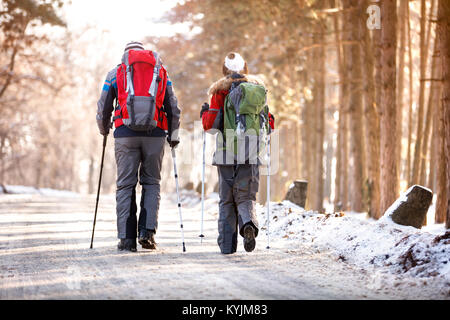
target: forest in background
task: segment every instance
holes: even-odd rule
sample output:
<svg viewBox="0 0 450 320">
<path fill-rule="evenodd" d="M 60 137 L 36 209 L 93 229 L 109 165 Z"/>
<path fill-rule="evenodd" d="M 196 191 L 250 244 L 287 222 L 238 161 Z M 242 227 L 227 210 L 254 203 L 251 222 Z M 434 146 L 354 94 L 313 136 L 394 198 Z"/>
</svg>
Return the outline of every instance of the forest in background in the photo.
<svg viewBox="0 0 450 320">
<path fill-rule="evenodd" d="M 251 0 L 245 1 L 192 0 L 181 2 L 165 15 L 165 20 L 174 23 L 188 23 L 194 32 L 166 37 L 148 37 L 142 40 L 147 47 L 161 53 L 174 85 L 182 111 L 182 129 L 193 133 L 202 103 L 208 101 L 207 88 L 220 77 L 224 56 L 231 51 L 237 51 L 246 59 L 251 73 L 262 76 L 269 91 L 269 105 L 280 130 L 280 168 L 271 178 L 271 201 L 281 200 L 294 179 L 308 180 L 308 208 L 323 212 L 328 203 L 337 211 L 368 212 L 371 217 L 379 218 L 403 190 L 414 184 L 426 186 L 436 194 L 436 222 L 449 224 L 450 156 L 450 2 L 445 0 L 384 1 L 354 0 Z M 90 32 L 77 32 L 68 29 L 60 14 L 66 3 L 55 0 L 1 0 L 0 5 L 0 183 L 27 185 L 94 193 L 99 168 L 101 141 L 95 122 L 96 104 L 106 72 L 114 65 L 106 65 L 107 47 L 96 60 L 89 50 L 90 42 L 96 40 L 86 36 Z M 115 163 L 110 147 L 106 156 L 103 192 L 115 192 Z M 180 173 L 182 184 L 199 183 L 201 162 L 181 166 Z M 167 191 L 172 188 L 170 159 L 166 154 L 163 184 Z M 213 190 L 216 177 L 214 169 L 208 166 L 208 192 Z M 259 197 L 261 202 L 265 202 L 265 177 L 262 176 Z M 182 143 L 193 136 L 181 136 L 180 152 L 183 157 Z"/>
</svg>

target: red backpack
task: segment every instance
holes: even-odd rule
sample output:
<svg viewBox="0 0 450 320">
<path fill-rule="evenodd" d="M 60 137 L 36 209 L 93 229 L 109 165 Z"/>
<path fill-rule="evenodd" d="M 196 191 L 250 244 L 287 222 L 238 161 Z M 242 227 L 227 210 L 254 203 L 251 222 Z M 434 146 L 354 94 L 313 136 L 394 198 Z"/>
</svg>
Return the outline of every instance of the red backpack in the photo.
<svg viewBox="0 0 450 320">
<path fill-rule="evenodd" d="M 130 50 L 125 52 L 122 58 L 122 62 L 117 68 L 117 78 L 118 105 L 115 110 L 114 117 L 115 128 L 124 125 L 135 131 L 150 131 L 157 127 L 167 131 L 167 119 L 164 111 L 162 108 L 167 82 L 167 73 L 160 62 L 159 55 L 155 52 L 144 50 Z"/>
</svg>

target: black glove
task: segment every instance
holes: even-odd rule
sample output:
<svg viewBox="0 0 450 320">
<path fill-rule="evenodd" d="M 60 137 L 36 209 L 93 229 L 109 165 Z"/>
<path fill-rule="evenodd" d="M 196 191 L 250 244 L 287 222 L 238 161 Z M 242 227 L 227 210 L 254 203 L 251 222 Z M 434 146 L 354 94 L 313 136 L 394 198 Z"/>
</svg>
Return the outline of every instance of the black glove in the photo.
<svg viewBox="0 0 450 320">
<path fill-rule="evenodd" d="M 107 136 L 109 133 L 110 129 L 111 128 L 107 127 L 106 128 L 100 131 L 100 134 L 103 136 Z"/>
<path fill-rule="evenodd" d="M 209 104 L 205 102 L 202 106 L 202 108 L 200 112 L 200 118 L 202 118 L 203 113 L 209 110 Z"/>
<path fill-rule="evenodd" d="M 169 145 L 172 149 L 177 147 L 177 146 L 180 142 L 181 141 L 177 140 L 172 141 L 168 135 L 167 140 L 167 141 Z"/>
<path fill-rule="evenodd" d="M 113 128 L 113 122 L 111 123 L 106 123 L 102 122 L 104 123 L 100 126 L 99 124 L 99 130 L 101 135 L 103 136 L 107 136 L 112 128 Z"/>
</svg>

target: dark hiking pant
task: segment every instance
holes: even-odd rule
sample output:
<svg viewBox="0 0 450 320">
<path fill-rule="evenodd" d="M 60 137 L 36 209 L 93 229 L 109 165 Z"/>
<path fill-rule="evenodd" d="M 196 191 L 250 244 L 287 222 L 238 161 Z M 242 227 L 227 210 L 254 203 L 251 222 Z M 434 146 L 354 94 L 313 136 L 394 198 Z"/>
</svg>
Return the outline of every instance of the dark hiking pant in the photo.
<svg viewBox="0 0 450 320">
<path fill-rule="evenodd" d="M 158 223 L 158 214 L 160 199 L 160 194 L 161 166 L 164 153 L 164 149 L 165 137 L 122 137 L 115 139 L 115 155 L 117 167 L 117 178 L 116 205 L 118 238 L 137 238 L 137 226 L 140 229 L 151 229 L 156 231 Z M 139 225 L 137 221 L 136 191 L 135 190 L 138 180 L 138 174 L 142 190 L 140 206 Z"/>
<path fill-rule="evenodd" d="M 222 253 L 227 254 L 236 252 L 237 247 L 238 233 L 243 237 L 243 230 L 245 225 L 250 224 L 256 229 L 256 236 L 258 233 L 258 224 L 254 207 L 259 184 L 259 166 L 255 164 L 239 164 L 237 165 L 218 165 L 219 185 L 219 212 L 218 229 L 219 233 L 218 240 L 218 244 Z"/>
</svg>

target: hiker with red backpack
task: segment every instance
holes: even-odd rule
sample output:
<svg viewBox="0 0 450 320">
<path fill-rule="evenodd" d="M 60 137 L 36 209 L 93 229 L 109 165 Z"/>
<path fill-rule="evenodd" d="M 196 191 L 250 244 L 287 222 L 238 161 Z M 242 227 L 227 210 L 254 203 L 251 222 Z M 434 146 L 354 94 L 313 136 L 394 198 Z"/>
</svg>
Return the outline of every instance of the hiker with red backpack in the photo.
<svg viewBox="0 0 450 320">
<path fill-rule="evenodd" d="M 217 166 L 219 178 L 219 195 L 218 244 L 223 254 L 231 254 L 237 251 L 238 233 L 243 237 L 244 248 L 248 253 L 254 250 L 259 229 L 255 211 L 255 204 L 259 183 L 259 167 L 262 163 L 260 157 L 263 153 L 268 136 L 274 128 L 274 117 L 269 112 L 267 104 L 267 93 L 262 80 L 255 76 L 248 74 L 247 64 L 240 54 L 233 52 L 226 55 L 222 68 L 224 77 L 212 84 L 209 90 L 210 104 L 204 102 L 200 115 L 204 130 L 210 133 L 217 133 L 216 148 L 213 161 L 213 165 Z"/>
<path fill-rule="evenodd" d="M 172 150 L 179 144 L 178 131 L 180 123 L 180 111 L 172 84 L 157 52 L 145 50 L 141 42 L 131 42 L 126 45 L 121 63 L 110 71 L 107 76 L 100 96 L 96 118 L 101 135 L 108 135 L 111 125 L 111 117 L 113 113 L 115 148 L 115 155 L 117 167 L 117 179 L 116 202 L 117 224 L 119 243 L 118 250 L 136 251 L 136 237 L 144 249 L 156 249 L 156 244 L 154 238 L 158 224 L 158 214 L 160 199 L 160 187 L 162 160 L 164 155 L 164 146 L 166 138 Z M 137 219 L 136 193 L 135 189 L 138 179 L 142 187 L 139 218 Z"/>
</svg>

